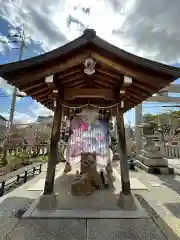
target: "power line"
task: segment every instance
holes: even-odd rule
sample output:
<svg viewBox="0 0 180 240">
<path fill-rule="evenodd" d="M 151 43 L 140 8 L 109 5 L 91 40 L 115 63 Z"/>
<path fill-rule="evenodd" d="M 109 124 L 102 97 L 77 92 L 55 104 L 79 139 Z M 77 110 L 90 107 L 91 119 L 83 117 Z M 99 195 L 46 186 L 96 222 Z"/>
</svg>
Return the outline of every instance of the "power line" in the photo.
<svg viewBox="0 0 180 240">
<path fill-rule="evenodd" d="M 12 95 L 1 95 L 0 93 L 0 98 L 12 97 Z M 27 95 L 23 96 L 17 94 L 16 97 L 25 98 L 23 97 L 28 97 L 30 96 L 25 96 Z"/>
</svg>

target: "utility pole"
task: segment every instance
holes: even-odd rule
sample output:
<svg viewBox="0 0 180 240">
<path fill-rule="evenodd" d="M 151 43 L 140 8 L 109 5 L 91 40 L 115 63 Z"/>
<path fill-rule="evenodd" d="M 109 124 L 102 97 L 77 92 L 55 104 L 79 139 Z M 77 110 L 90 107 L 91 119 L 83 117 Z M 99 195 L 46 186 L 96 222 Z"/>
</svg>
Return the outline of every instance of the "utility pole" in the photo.
<svg viewBox="0 0 180 240">
<path fill-rule="evenodd" d="M 136 106 L 135 109 L 135 133 L 136 149 L 136 153 L 137 155 L 140 154 L 140 150 L 142 149 L 142 129 L 138 126 L 141 125 L 142 121 L 142 104 L 140 104 Z"/>
<path fill-rule="evenodd" d="M 9 124 L 9 132 L 11 132 L 13 127 L 14 115 L 16 103 L 16 100 L 18 89 L 15 87 L 14 86 L 12 98 L 10 111 Z M 25 44 L 24 29 L 23 31 L 23 36 L 20 35 L 21 41 L 20 48 L 19 57 L 19 61 L 23 60 L 22 59 L 24 46 Z"/>
<path fill-rule="evenodd" d="M 13 128 L 14 115 L 16 103 L 16 99 L 18 91 L 19 90 L 15 87 L 14 86 L 12 98 L 10 111 L 9 124 L 9 132 L 11 132 Z M 13 37 L 20 38 L 20 49 L 19 56 L 18 60 L 20 61 L 22 60 L 23 52 L 25 44 L 25 40 L 24 27 L 22 33 L 21 32 L 17 32 L 19 33 L 12 36 Z M 16 41 L 11 41 L 14 42 L 18 42 L 18 40 L 14 40 Z"/>
</svg>

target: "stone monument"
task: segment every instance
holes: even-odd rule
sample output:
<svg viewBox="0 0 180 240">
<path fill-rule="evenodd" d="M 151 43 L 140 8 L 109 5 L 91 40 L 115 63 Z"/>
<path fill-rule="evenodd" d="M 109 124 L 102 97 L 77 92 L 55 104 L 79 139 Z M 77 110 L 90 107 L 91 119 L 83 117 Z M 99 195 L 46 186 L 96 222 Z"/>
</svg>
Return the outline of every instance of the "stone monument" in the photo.
<svg viewBox="0 0 180 240">
<path fill-rule="evenodd" d="M 169 174 L 173 172 L 172 168 L 169 168 L 168 165 L 168 161 L 164 156 L 159 150 L 157 146 L 155 144 L 154 139 L 158 137 L 155 134 L 156 131 L 160 131 L 160 130 L 155 122 L 147 122 L 149 123 L 141 124 L 143 125 L 139 126 L 143 128 L 143 134 L 146 140 L 146 144 L 145 144 L 143 149 L 140 151 L 140 155 L 138 156 L 137 157 L 140 162 L 138 163 L 142 166 L 144 165 L 143 169 L 144 167 L 150 173 L 156 173 Z"/>
<path fill-rule="evenodd" d="M 106 169 L 106 174 L 102 169 L 99 173 L 97 170 L 96 157 L 96 153 L 91 153 L 87 152 L 89 153 L 81 153 L 81 167 L 80 174 L 78 171 L 71 185 L 71 191 L 72 195 L 77 196 L 86 196 L 92 194 L 95 190 L 109 188 L 113 187 L 113 182 L 114 180 L 112 174 L 112 168 L 110 163 L 107 164 Z"/>
</svg>

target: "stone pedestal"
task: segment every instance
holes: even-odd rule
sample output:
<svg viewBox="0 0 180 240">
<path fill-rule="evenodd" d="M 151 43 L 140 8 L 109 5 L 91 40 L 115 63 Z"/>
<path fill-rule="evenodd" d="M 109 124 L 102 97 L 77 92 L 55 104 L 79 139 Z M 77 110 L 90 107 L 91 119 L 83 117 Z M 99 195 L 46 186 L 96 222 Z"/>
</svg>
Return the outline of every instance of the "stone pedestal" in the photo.
<svg viewBox="0 0 180 240">
<path fill-rule="evenodd" d="M 140 151 L 139 160 L 144 164 L 149 167 L 168 167 L 168 163 L 167 159 L 165 159 L 163 155 L 159 150 L 157 146 L 155 146 L 155 144 L 153 140 L 155 137 L 155 135 L 146 135 L 146 141 L 147 141 L 145 145 L 143 150 Z"/>
<path fill-rule="evenodd" d="M 160 152 L 157 146 L 155 146 L 154 139 L 157 136 L 153 135 L 146 135 L 145 137 L 147 142 L 146 143 L 143 150 L 140 151 L 140 155 L 139 155 L 135 158 L 139 160 L 139 164 L 137 161 L 137 165 L 145 170 L 149 173 L 168 174 L 173 174 L 174 172 L 174 170 L 172 168 L 168 167 L 168 160 L 165 158 L 164 157 L 163 153 Z"/>
<path fill-rule="evenodd" d="M 123 192 L 120 192 L 119 198 L 118 201 L 118 206 L 122 209 L 128 211 L 133 211 L 137 210 L 137 206 L 133 195 L 132 194 L 128 194 L 128 195 L 123 194 Z"/>
</svg>

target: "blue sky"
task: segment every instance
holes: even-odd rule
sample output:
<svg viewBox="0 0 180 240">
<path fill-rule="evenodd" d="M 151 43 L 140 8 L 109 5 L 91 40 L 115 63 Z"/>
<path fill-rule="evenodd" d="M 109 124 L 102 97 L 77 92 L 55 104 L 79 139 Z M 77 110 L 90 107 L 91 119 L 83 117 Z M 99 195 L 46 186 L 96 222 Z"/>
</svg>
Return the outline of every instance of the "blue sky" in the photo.
<svg viewBox="0 0 180 240">
<path fill-rule="evenodd" d="M 61 1 L 55 0 L 53 1 L 47 0 L 46 5 L 40 0 L 34 2 L 27 0 L 1 1 L 0 15 L 0 39 L 3 39 L 6 43 L 0 43 L 0 64 L 17 61 L 19 54 L 19 44 L 8 44 L 6 36 L 11 33 L 18 27 L 23 25 L 24 27 L 27 39 L 23 54 L 23 59 L 29 58 L 43 53 L 56 48 L 77 37 L 81 34 L 86 27 L 94 28 L 99 36 L 117 46 L 140 56 L 171 65 L 180 67 L 180 53 L 179 49 L 180 43 L 180 28 L 179 24 L 180 19 L 179 14 L 175 14 L 179 6 L 178 0 L 176 6 L 169 5 L 169 0 L 162 0 L 164 4 L 160 4 L 161 0 L 157 2 L 154 10 L 154 5 L 148 0 L 146 5 L 142 0 L 131 1 L 117 0 L 84 1 L 80 0 L 74 1 L 73 0 Z M 15 120 L 25 123 L 35 121 L 39 115 L 46 115 L 53 114 L 28 96 L 17 100 L 15 116 Z M 8 118 L 11 101 L 12 88 L 1 79 L 0 82 L 0 112 L 4 117 Z M 165 103 L 145 103 L 143 106 L 143 113 L 150 113 L 155 114 L 164 111 L 163 105 L 172 105 Z M 125 120 L 130 121 L 134 124 L 134 110 L 129 111 L 131 112 L 126 113 Z M 180 79 L 175 82 L 180 84 Z M 170 94 L 173 96 L 179 96 L 176 94 Z"/>
</svg>

